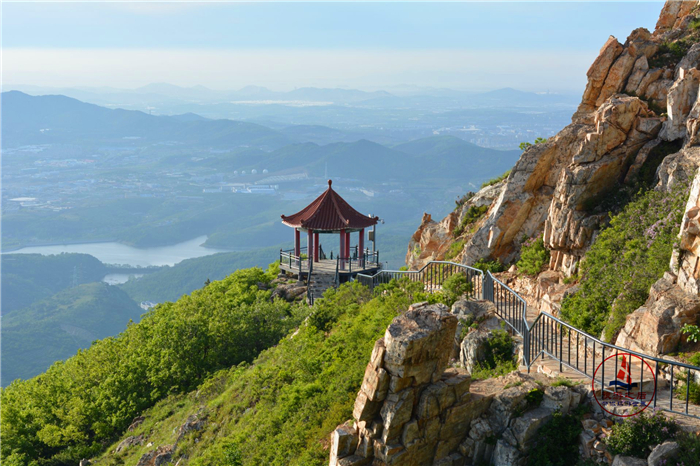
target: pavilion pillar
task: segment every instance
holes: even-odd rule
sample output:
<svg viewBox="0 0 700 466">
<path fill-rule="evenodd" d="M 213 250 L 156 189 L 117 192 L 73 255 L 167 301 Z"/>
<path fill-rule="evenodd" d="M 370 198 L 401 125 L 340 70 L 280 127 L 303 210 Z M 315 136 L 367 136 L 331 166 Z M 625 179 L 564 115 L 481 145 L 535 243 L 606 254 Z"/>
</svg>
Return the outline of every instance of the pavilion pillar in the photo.
<svg viewBox="0 0 700 466">
<path fill-rule="evenodd" d="M 313 241 L 314 248 L 313 249 L 313 258 L 314 262 L 319 262 L 319 234 L 318 232 L 314 232 Z"/>
<path fill-rule="evenodd" d="M 346 255 L 344 250 L 345 248 L 345 239 L 346 233 L 344 229 L 340 229 L 340 238 L 339 255 L 340 269 L 343 270 L 345 269 L 345 264 L 344 260 Z"/>
<path fill-rule="evenodd" d="M 346 231 L 345 234 L 345 253 L 347 258 L 351 260 L 351 251 L 350 247 L 351 245 L 350 241 L 351 237 L 350 233 Z"/>
<path fill-rule="evenodd" d="M 358 251 L 358 258 L 360 261 L 360 265 L 363 269 L 364 267 L 364 241 L 365 231 L 363 227 L 359 232 Z"/>
<path fill-rule="evenodd" d="M 300 257 L 300 232 L 298 228 L 295 228 L 294 250 L 294 254 L 296 257 Z"/>
<path fill-rule="evenodd" d="M 312 267 L 315 245 L 313 240 L 314 238 L 313 230 L 309 229 L 307 231 L 308 235 L 307 246 L 307 253 L 309 265 L 309 269 L 311 272 Z"/>
</svg>

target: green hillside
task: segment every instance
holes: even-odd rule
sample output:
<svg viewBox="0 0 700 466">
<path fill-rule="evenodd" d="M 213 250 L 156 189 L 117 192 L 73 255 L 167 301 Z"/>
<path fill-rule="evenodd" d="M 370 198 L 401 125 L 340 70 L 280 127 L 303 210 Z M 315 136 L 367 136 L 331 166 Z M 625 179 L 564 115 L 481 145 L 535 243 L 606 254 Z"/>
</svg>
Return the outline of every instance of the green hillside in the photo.
<svg viewBox="0 0 700 466">
<path fill-rule="evenodd" d="M 66 289 L 53 296 L 37 302 L 26 308 L 20 309 L 2 318 L 2 381 L 5 386 L 15 379 L 32 377 L 44 371 L 55 361 L 67 358 L 73 355 L 81 348 L 88 348 L 94 340 L 112 336 L 125 328 L 130 320 L 138 321 L 143 310 L 124 293 L 116 287 L 97 282 Z"/>
<path fill-rule="evenodd" d="M 269 299 L 270 291 L 259 289 L 258 282 L 269 283 L 277 270 L 244 269 L 178 300 L 157 307 L 117 337 L 99 341 L 65 362 L 52 365 L 46 373 L 27 381 L 16 381 L 2 391 L 2 464 L 52 465 L 75 464 L 82 458 L 96 458 L 96 464 L 134 464 L 147 446 L 133 448 L 113 458 L 111 444 L 122 436 L 144 433 L 157 445 L 173 442 L 173 429 L 189 415 L 197 413 L 207 420 L 199 434 L 180 440 L 177 454 L 180 464 L 307 465 L 324 464 L 328 457 L 323 445 L 331 430 L 348 416 L 374 341 L 382 335 L 388 323 L 413 300 L 402 290 L 394 290 L 372 299 L 367 289 L 355 284 L 332 290 L 312 308 Z M 146 420 L 133 434 L 125 429 L 138 414 L 145 414 Z M 233 457 L 240 457 L 240 463 L 231 462 Z M 288 333 L 303 322 L 298 331 Z"/>
<path fill-rule="evenodd" d="M 239 270 L 222 281 L 216 282 L 173 303 L 163 304 L 143 316 L 141 323 L 128 326 L 120 336 L 99 341 L 66 361 L 53 364 L 45 373 L 27 381 L 15 381 L 2 391 L 2 464 L 74 464 L 103 450 L 105 441 L 110 441 L 123 432 L 134 416 L 170 394 L 185 393 L 197 387 L 213 372 L 253 360 L 262 350 L 275 344 L 308 314 L 308 307 L 270 300 L 271 291 L 259 289 L 258 283 L 269 283 L 277 273 L 277 268 L 266 274 L 260 269 Z"/>
<path fill-rule="evenodd" d="M 43 256 L 39 254 L 2 254 L 2 314 L 5 315 L 12 311 L 29 305 L 39 300 L 49 297 L 63 289 L 79 284 L 100 281 L 107 273 L 106 267 L 98 260 L 91 255 L 75 253 Z"/>
</svg>

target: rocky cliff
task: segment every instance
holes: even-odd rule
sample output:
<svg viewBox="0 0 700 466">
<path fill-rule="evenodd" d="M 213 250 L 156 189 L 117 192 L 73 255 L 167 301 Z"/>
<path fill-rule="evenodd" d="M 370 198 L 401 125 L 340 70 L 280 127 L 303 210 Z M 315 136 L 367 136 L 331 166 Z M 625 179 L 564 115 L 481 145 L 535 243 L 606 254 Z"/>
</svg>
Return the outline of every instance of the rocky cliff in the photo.
<svg viewBox="0 0 700 466">
<path fill-rule="evenodd" d="M 523 291 L 531 303 L 556 314 L 562 298 L 572 291 L 562 278 L 575 274 L 581 259 L 609 219 L 609 211 L 619 209 L 641 189 L 671 190 L 678 182 L 692 184 L 678 243 L 667 274 L 652 287 L 646 304 L 630 315 L 615 342 L 623 346 L 654 354 L 673 352 L 681 340 L 680 330 L 684 324 L 697 322 L 700 311 L 700 174 L 696 175 L 700 157 L 700 1 L 666 1 L 654 31 L 634 30 L 623 44 L 611 35 L 587 73 L 588 81 L 579 106 L 572 118 L 572 123 L 546 142 L 527 148 L 506 179 L 475 194 L 445 219 L 435 223 L 427 214 L 411 241 L 407 258 L 410 268 L 417 269 L 429 260 L 444 259 L 446 250 L 464 245 L 456 258 L 469 266 L 482 259 L 498 260 L 509 266 L 519 258 L 522 242 L 541 235 L 550 254 L 549 269 L 533 280 L 520 280 L 511 275 L 504 278 L 511 286 Z M 458 228 L 464 218 L 473 212 L 484 212 L 469 228 Z"/>
<path fill-rule="evenodd" d="M 463 252 L 457 257 L 470 265 L 480 259 L 493 258 L 509 264 L 518 258 L 521 241 L 542 234 L 546 246 L 551 252 L 550 268 L 570 276 L 608 217 L 608 210 L 625 200 L 621 193 L 636 191 L 643 183 L 652 183 L 659 189 L 667 189 L 678 181 L 691 179 L 700 162 L 700 150 L 697 146 L 700 109 L 698 90 L 700 83 L 700 39 L 698 2 L 669 1 L 664 5 L 654 33 L 641 28 L 633 31 L 623 44 L 611 36 L 588 71 L 588 82 L 571 124 L 544 143 L 534 145 L 525 150 L 505 181 L 485 188 L 439 223 L 426 216 L 410 243 L 407 258 L 410 268 L 418 268 L 429 260 L 443 259 L 450 243 L 459 240 L 464 242 Z M 488 206 L 484 216 L 463 232 L 453 233 L 468 213 L 483 205 Z"/>
</svg>

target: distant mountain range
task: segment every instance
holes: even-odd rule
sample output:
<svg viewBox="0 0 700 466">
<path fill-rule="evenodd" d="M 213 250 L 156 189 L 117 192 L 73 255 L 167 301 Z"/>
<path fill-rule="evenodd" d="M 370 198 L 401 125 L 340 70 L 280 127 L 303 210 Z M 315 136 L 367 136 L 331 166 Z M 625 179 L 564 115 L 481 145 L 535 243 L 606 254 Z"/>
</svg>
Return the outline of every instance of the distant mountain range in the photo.
<svg viewBox="0 0 700 466">
<path fill-rule="evenodd" d="M 362 180 L 375 181 L 391 179 L 409 181 L 418 178 L 459 179 L 477 179 L 493 176 L 494 167 L 502 166 L 504 171 L 517 160 L 521 151 L 502 151 L 480 147 L 453 136 L 434 136 L 405 143 L 392 148 L 364 139 L 352 141 L 348 133 L 321 126 L 296 125 L 276 130 L 258 124 L 228 120 L 211 120 L 192 114 L 173 116 L 156 116 L 137 111 L 105 108 L 63 96 L 32 96 L 16 91 L 2 93 L 3 146 L 8 147 L 19 144 L 64 143 L 121 144 L 139 145 L 166 141 L 174 141 L 189 145 L 232 149 L 232 153 L 219 156 L 208 162 L 211 167 L 222 170 L 267 168 L 276 171 L 295 169 L 307 170 L 312 176 L 322 176 L 327 171 Z M 335 136 L 342 141 L 320 145 L 308 139 L 334 140 Z M 167 158 L 164 163 L 174 163 Z"/>
<path fill-rule="evenodd" d="M 278 148 L 295 141 L 286 135 L 257 124 L 230 120 L 210 120 L 191 114 L 176 116 L 155 116 L 139 111 L 105 108 L 60 95 L 32 96 L 16 91 L 2 93 L 2 134 L 4 147 L 20 144 L 92 142 L 105 143 L 120 143 L 136 138 L 149 142 L 174 141 L 193 144 L 199 143 L 214 146 L 233 146 L 249 145 L 270 149 Z"/>
<path fill-rule="evenodd" d="M 4 85 L 5 90 L 17 90 L 33 95 L 55 94 L 68 96 L 87 102 L 113 107 L 130 108 L 134 106 L 151 105 L 157 107 L 176 103 L 205 104 L 223 103 L 260 104 L 274 102 L 290 105 L 298 105 L 303 102 L 341 105 L 390 106 L 457 103 L 471 107 L 494 106 L 502 107 L 547 106 L 575 106 L 581 98 L 578 94 L 540 93 L 529 92 L 506 88 L 481 93 L 447 89 L 417 88 L 411 91 L 396 94 L 381 90 L 370 92 L 354 89 L 305 87 L 287 91 L 273 91 L 267 88 L 258 86 L 247 86 L 238 90 L 213 90 L 202 86 L 182 87 L 166 83 L 155 83 L 133 89 L 122 89 L 105 87 L 95 88 L 59 88 L 25 85 Z"/>
</svg>

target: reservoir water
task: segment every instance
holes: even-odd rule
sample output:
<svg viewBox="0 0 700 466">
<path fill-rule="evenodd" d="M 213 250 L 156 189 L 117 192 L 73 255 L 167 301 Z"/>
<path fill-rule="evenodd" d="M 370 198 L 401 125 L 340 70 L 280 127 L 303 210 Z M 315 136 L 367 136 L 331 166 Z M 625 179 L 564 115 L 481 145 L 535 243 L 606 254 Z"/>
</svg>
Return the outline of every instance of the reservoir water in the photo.
<svg viewBox="0 0 700 466">
<path fill-rule="evenodd" d="M 114 242 L 58 245 L 28 247 L 9 252 L 7 254 L 23 254 L 36 253 L 46 255 L 65 253 L 80 253 L 89 254 L 106 264 L 120 264 L 132 266 L 154 266 L 173 265 L 186 259 L 205 256 L 221 252 L 231 252 L 217 249 L 202 247 L 208 236 L 201 236 L 190 240 L 170 246 L 143 248 L 137 248 Z"/>
</svg>

